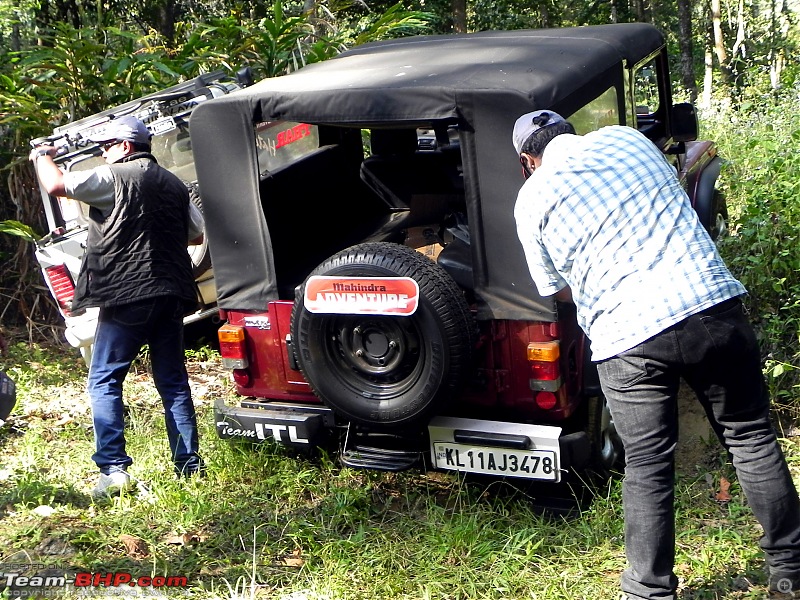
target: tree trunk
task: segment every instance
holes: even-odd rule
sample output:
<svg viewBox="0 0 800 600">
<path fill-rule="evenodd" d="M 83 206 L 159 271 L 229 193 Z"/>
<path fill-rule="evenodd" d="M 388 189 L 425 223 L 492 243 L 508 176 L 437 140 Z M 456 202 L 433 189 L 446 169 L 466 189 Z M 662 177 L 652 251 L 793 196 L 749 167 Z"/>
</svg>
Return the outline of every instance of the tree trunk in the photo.
<svg viewBox="0 0 800 600">
<path fill-rule="evenodd" d="M 771 37 L 769 57 L 770 79 L 770 83 L 773 90 L 778 90 L 781 86 L 781 76 L 785 63 L 785 54 L 783 48 L 784 43 L 789 30 L 789 22 L 785 14 L 786 8 L 786 2 L 783 0 L 772 0 L 771 5 Z"/>
<path fill-rule="evenodd" d="M 634 1 L 637 19 L 638 22 L 647 22 L 645 9 L 644 0 L 636 0 Z"/>
<path fill-rule="evenodd" d="M 689 101 L 693 103 L 696 101 L 698 93 L 693 60 L 693 49 L 691 0 L 677 0 L 679 24 L 679 36 L 681 83 L 689 95 Z"/>
<path fill-rule="evenodd" d="M 539 8 L 540 20 L 540 24 L 542 28 L 547 28 L 551 27 L 550 22 L 550 16 L 547 4 L 548 3 L 542 2 Z"/>
<path fill-rule="evenodd" d="M 165 0 L 158 10 L 157 14 L 158 22 L 155 27 L 158 32 L 164 37 L 167 42 L 168 46 L 172 46 L 175 35 L 175 26 L 177 19 L 178 8 L 173 0 Z"/>
<path fill-rule="evenodd" d="M 713 47 L 725 86 L 730 86 L 730 76 L 727 51 L 725 47 L 722 25 L 722 21 L 720 0 L 711 0 L 711 18 L 713 38 Z"/>
<path fill-rule="evenodd" d="M 453 16 L 453 33 L 467 33 L 467 4 L 466 0 L 451 0 L 451 8 Z"/>
<path fill-rule="evenodd" d="M 10 41 L 10 49 L 15 52 L 19 52 L 21 49 L 21 41 L 20 28 L 18 23 L 14 23 L 11 34 Z"/>
<path fill-rule="evenodd" d="M 704 57 L 704 74 L 702 99 L 700 103 L 700 106 L 705 109 L 709 109 L 711 107 L 712 99 L 713 75 L 713 58 L 711 38 L 711 33 L 709 30 L 708 43 L 707 41 Z"/>
<path fill-rule="evenodd" d="M 21 51 L 21 32 L 18 18 L 22 13 L 19 0 L 15 0 L 13 3 L 13 8 L 12 13 L 13 17 L 13 23 L 11 28 L 9 44 L 9 49 L 15 52 Z"/>
</svg>

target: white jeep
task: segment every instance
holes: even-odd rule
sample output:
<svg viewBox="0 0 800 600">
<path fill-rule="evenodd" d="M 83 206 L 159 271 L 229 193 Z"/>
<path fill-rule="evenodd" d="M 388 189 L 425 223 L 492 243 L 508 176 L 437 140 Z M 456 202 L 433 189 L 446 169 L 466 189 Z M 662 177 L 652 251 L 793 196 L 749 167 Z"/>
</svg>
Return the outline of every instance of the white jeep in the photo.
<svg viewBox="0 0 800 600">
<path fill-rule="evenodd" d="M 210 99 L 228 94 L 248 85 L 247 74 L 242 72 L 236 81 L 219 71 L 200 76 L 157 93 L 118 106 L 55 129 L 50 136 L 31 141 L 32 146 L 47 143 L 60 148 L 55 161 L 65 172 L 91 169 L 104 163 L 101 147 L 88 139 L 110 119 L 124 115 L 133 115 L 142 120 L 153 134 L 152 153 L 160 164 L 182 179 L 187 184 L 192 201 L 200 206 L 193 152 L 188 127 L 190 115 L 197 106 Z M 36 256 L 47 284 L 65 321 L 67 342 L 79 349 L 86 363 L 90 363 L 98 312 L 95 307 L 73 313 L 71 309 L 74 287 L 86 249 L 88 206 L 76 200 L 63 197 L 53 197 L 41 188 L 43 205 L 50 233 L 36 243 Z M 187 247 L 192 259 L 199 309 L 184 319 L 187 323 L 215 315 L 217 298 L 210 255 L 205 241 L 199 245 Z"/>
</svg>

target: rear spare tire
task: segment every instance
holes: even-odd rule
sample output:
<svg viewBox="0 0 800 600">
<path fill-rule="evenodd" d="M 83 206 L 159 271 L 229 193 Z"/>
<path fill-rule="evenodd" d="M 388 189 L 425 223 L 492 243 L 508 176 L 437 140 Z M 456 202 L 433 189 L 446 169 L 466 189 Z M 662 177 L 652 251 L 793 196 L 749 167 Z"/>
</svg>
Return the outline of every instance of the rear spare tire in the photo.
<svg viewBox="0 0 800 600">
<path fill-rule="evenodd" d="M 292 339 L 300 368 L 316 394 L 336 412 L 351 421 L 383 429 L 400 429 L 418 424 L 451 399 L 467 375 L 474 344 L 473 319 L 463 294 L 451 277 L 440 267 L 419 253 L 407 247 L 390 243 L 365 243 L 345 250 L 326 260 L 310 275 L 337 277 L 406 277 L 414 279 L 419 287 L 419 302 L 416 311 L 410 316 L 311 313 L 304 306 L 303 298 L 308 279 L 297 291 L 292 317 Z"/>
<path fill-rule="evenodd" d="M 192 272 L 195 279 L 197 279 L 209 270 L 212 266 L 210 253 L 208 249 L 208 242 L 204 231 L 204 238 L 201 244 L 188 246 L 188 250 L 192 263 Z M 202 212 L 202 201 L 199 192 L 199 186 L 195 183 L 185 183 L 189 192 L 191 202 Z"/>
</svg>

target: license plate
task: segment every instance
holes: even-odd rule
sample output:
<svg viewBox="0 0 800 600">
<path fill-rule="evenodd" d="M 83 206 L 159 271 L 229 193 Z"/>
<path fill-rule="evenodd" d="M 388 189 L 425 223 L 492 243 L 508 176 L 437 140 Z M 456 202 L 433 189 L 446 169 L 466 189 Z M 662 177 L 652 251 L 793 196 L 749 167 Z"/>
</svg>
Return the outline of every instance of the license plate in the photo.
<svg viewBox="0 0 800 600">
<path fill-rule="evenodd" d="M 496 475 L 555 481 L 559 480 L 558 452 L 550 450 L 527 450 L 523 451 L 500 448 L 480 447 L 448 442 L 434 442 L 433 447 L 434 451 L 433 456 L 434 463 L 437 468 L 453 470 L 464 472 Z"/>
<path fill-rule="evenodd" d="M 161 135 L 177 128 L 177 125 L 174 119 L 170 116 L 166 116 L 158 119 L 151 123 L 149 127 L 153 135 Z"/>
</svg>

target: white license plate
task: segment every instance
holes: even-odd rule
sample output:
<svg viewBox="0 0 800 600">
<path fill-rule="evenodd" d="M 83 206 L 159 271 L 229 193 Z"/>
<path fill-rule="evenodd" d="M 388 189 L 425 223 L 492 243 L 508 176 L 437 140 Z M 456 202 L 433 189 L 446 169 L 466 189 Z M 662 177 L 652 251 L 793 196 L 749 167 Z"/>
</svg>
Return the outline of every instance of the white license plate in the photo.
<svg viewBox="0 0 800 600">
<path fill-rule="evenodd" d="M 448 442 L 433 442 L 434 451 L 433 458 L 436 468 L 465 472 L 555 481 L 560 480 L 558 468 L 558 452 L 550 450 L 514 450 L 503 448 L 480 447 Z"/>
<path fill-rule="evenodd" d="M 166 116 L 158 119 L 151 123 L 149 127 L 153 135 L 161 135 L 177 128 L 177 125 L 174 119 L 170 116 Z"/>
</svg>

